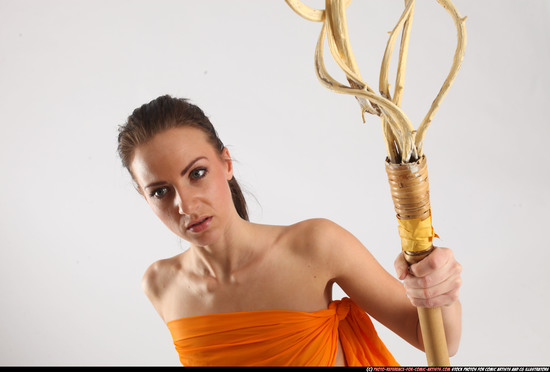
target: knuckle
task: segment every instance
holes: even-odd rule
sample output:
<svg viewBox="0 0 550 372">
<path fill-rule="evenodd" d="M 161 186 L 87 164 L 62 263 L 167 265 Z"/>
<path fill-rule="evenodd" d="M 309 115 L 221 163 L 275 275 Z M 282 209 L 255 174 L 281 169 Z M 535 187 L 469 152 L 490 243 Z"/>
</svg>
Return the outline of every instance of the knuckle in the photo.
<svg viewBox="0 0 550 372">
<path fill-rule="evenodd" d="M 457 290 L 453 290 L 447 294 L 449 301 L 444 305 L 449 306 L 456 302 L 459 298 L 459 291 Z"/>
<path fill-rule="evenodd" d="M 428 260 L 428 265 L 429 269 L 433 270 L 437 269 L 440 265 L 441 258 L 440 260 L 439 256 L 434 256 L 432 259 Z"/>
<path fill-rule="evenodd" d="M 459 291 L 458 289 L 454 291 L 451 294 L 451 300 L 452 298 L 453 303 L 457 301 L 459 298 Z"/>
<path fill-rule="evenodd" d="M 448 263 L 448 258 L 443 254 L 437 254 L 439 255 L 434 255 L 433 259 L 429 261 L 429 266 L 431 270 L 435 270 L 444 266 L 447 261 Z"/>
<path fill-rule="evenodd" d="M 429 276 L 427 276 L 420 278 L 420 280 L 422 287 L 426 288 L 431 287 L 433 282 L 432 277 L 428 275 Z"/>
<path fill-rule="evenodd" d="M 425 303 L 425 307 L 431 308 L 435 306 L 434 301 L 433 299 L 429 298 L 424 301 Z"/>
<path fill-rule="evenodd" d="M 439 248 L 439 253 L 436 257 L 437 262 L 436 263 L 440 266 L 441 266 L 450 261 L 454 260 L 453 252 L 450 249 L 446 248 Z"/>
<path fill-rule="evenodd" d="M 423 291 L 423 295 L 426 300 L 430 300 L 432 296 L 432 291 L 428 288 L 424 288 Z"/>
<path fill-rule="evenodd" d="M 462 285 L 462 278 L 459 276 L 454 279 L 453 287 L 457 289 L 461 287 Z"/>
</svg>

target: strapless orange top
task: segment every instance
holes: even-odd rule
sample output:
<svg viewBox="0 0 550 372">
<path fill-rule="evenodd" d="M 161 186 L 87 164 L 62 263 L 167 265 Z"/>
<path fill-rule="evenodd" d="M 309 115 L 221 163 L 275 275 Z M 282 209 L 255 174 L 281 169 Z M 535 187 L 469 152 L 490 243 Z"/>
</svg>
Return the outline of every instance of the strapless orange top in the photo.
<svg viewBox="0 0 550 372">
<path fill-rule="evenodd" d="M 339 338 L 348 366 L 394 366 L 398 364 L 378 336 L 370 318 L 362 309 L 347 297 L 330 303 L 328 309 L 311 313 L 295 311 L 259 311 L 213 314 L 177 319 L 167 323 L 181 362 L 185 366 L 334 366 Z"/>
</svg>

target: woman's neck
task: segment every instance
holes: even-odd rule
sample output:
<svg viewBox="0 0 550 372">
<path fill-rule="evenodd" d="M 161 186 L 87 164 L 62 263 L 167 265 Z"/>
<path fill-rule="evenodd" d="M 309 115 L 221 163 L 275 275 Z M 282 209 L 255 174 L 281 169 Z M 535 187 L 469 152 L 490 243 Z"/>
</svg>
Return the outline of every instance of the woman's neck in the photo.
<svg viewBox="0 0 550 372">
<path fill-rule="evenodd" d="M 237 217 L 232 219 L 226 226 L 224 232 L 215 243 L 207 246 L 191 246 L 192 260 L 194 267 L 198 269 L 201 275 L 205 275 L 215 278 L 219 281 L 229 283 L 235 280 L 234 274 L 256 261 L 262 253 L 264 244 L 260 244 L 259 239 L 256 238 L 259 226 Z"/>
</svg>

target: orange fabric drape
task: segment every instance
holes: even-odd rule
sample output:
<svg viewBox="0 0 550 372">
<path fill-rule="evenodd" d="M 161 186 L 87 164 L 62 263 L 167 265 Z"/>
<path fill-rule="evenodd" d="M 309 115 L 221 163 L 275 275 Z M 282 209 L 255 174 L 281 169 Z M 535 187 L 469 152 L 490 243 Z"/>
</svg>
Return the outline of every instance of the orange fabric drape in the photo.
<svg viewBox="0 0 550 372">
<path fill-rule="evenodd" d="M 378 366 L 397 365 L 397 363 L 378 336 L 368 315 L 347 297 L 330 303 L 328 309 L 311 313 L 295 311 L 258 311 L 214 314 L 177 319 L 167 323 L 181 362 L 185 366 L 334 366 L 339 338 L 348 366 Z"/>
</svg>

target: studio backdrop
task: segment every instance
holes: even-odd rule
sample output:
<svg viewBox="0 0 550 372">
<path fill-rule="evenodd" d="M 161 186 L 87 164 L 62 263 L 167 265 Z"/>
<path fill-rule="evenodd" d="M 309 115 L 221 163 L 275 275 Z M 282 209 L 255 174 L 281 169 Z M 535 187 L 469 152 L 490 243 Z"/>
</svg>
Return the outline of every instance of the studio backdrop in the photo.
<svg viewBox="0 0 550 372">
<path fill-rule="evenodd" d="M 283 0 L 109 0 L 0 0 L 0 365 L 179 365 L 169 332 L 141 290 L 142 273 L 154 261 L 181 253 L 188 246 L 162 225 L 136 190 L 116 154 L 118 128 L 135 108 L 163 94 L 188 98 L 207 113 L 235 160 L 235 170 L 249 204 L 252 221 L 285 226 L 307 218 L 327 217 L 355 234 L 393 276 L 393 262 L 401 248 L 384 163 L 386 153 L 379 118 L 368 115 L 364 124 L 355 98 L 330 92 L 318 83 L 312 59 L 321 24 L 307 21 L 296 15 Z M 427 133 L 424 150 L 428 157 L 433 223 L 439 238 L 435 244 L 452 248 L 463 267 L 463 336 L 458 354 L 450 359 L 453 365 L 550 365 L 550 322 L 547 315 L 550 304 L 548 225 L 550 168 L 547 159 L 550 124 L 548 117 L 550 48 L 550 3 L 545 0 L 454 0 L 455 5 L 466 19 L 468 43 L 462 68 Z M 417 0 L 402 107 L 416 127 L 422 119 L 449 70 L 456 43 L 456 31 L 451 18 L 436 1 Z M 352 47 L 364 80 L 377 90 L 380 65 L 387 38 L 403 10 L 403 0 L 354 0 L 347 10 Z M 425 355 L 376 322 L 378 333 L 401 365 L 425 365 Z M 338 80 L 344 75 L 327 57 L 327 67 Z M 324 1 L 307 1 L 311 7 L 324 8 Z M 335 286 L 335 299 L 345 295 Z"/>
</svg>

